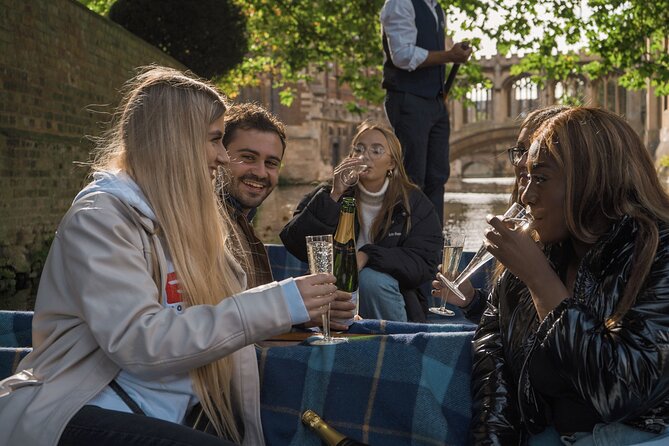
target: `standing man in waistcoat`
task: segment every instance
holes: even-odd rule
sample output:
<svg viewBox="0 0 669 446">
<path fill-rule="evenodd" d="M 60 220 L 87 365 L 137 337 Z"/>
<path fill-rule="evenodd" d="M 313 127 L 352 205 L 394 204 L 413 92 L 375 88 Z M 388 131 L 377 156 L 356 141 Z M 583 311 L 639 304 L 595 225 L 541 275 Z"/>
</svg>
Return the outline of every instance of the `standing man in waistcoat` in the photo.
<svg viewBox="0 0 669 446">
<path fill-rule="evenodd" d="M 405 168 L 410 178 L 420 187 L 433 203 L 443 225 L 443 215 L 444 186 L 449 176 L 449 140 L 450 128 L 443 87 L 445 79 L 445 63 L 465 63 L 471 55 L 471 48 L 460 43 L 445 51 L 445 15 L 436 0 L 386 0 L 380 15 L 383 34 L 383 45 L 385 56 L 382 87 L 386 90 L 385 108 L 388 119 L 403 147 Z"/>
</svg>

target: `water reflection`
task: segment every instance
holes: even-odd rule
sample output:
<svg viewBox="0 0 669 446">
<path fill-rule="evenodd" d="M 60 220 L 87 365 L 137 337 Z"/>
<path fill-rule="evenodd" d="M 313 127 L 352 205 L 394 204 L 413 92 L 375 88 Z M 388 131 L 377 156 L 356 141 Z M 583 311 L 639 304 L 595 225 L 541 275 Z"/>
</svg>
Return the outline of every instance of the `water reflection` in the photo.
<svg viewBox="0 0 669 446">
<path fill-rule="evenodd" d="M 477 178 L 449 182 L 446 187 L 444 212 L 445 216 L 445 224 L 454 224 L 463 228 L 466 235 L 465 250 L 476 251 L 480 247 L 484 231 L 488 226 L 485 219 L 487 214 L 502 214 L 507 209 L 509 196 L 513 186 L 514 178 Z"/>
<path fill-rule="evenodd" d="M 465 230 L 467 238 L 465 249 L 470 250 L 477 250 L 480 245 L 486 225 L 485 216 L 490 213 L 499 214 L 503 213 L 508 206 L 508 199 L 513 183 L 513 178 L 477 178 L 475 179 L 451 180 L 447 184 L 445 196 L 445 221 L 449 224 L 454 224 L 460 226 Z M 278 234 L 291 217 L 294 209 L 305 194 L 314 189 L 315 185 L 306 185 L 288 186 L 284 185 L 277 188 L 262 205 L 254 221 L 254 225 L 261 239 L 266 243 L 281 243 Z"/>
</svg>

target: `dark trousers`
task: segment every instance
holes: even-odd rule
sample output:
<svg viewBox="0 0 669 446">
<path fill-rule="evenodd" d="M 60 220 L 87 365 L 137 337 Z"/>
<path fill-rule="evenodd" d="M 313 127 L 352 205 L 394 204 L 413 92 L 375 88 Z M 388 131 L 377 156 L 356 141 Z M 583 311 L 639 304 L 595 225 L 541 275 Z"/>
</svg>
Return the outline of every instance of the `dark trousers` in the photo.
<svg viewBox="0 0 669 446">
<path fill-rule="evenodd" d="M 425 98 L 402 92 L 388 91 L 385 100 L 385 110 L 389 121 L 403 148 L 404 160 L 404 165 L 410 179 L 420 187 L 433 204 L 442 225 L 444 217 L 444 186 L 450 175 L 449 156 L 449 142 L 450 128 L 448 112 L 441 97 Z"/>
<path fill-rule="evenodd" d="M 88 405 L 82 408 L 71 420 L 67 425 L 59 441 L 58 446 L 115 446 L 120 445 L 131 446 L 135 445 L 154 446 L 234 446 L 233 443 L 191 428 L 186 426 L 146 416 L 103 409 L 96 406 Z"/>
</svg>

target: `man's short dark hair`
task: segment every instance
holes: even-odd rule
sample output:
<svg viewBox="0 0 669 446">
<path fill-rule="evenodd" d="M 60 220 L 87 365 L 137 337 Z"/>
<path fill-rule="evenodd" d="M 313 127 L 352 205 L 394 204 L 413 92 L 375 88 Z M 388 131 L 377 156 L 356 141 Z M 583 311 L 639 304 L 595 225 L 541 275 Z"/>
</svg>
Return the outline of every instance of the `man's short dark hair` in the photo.
<svg viewBox="0 0 669 446">
<path fill-rule="evenodd" d="M 286 137 L 285 128 L 282 122 L 272 113 L 259 104 L 253 103 L 241 103 L 231 105 L 226 111 L 224 116 L 225 126 L 225 132 L 223 138 L 223 144 L 227 146 L 234 134 L 235 130 L 255 130 L 265 132 L 274 132 L 279 136 L 282 146 L 283 151 L 285 151 L 286 143 Z"/>
</svg>

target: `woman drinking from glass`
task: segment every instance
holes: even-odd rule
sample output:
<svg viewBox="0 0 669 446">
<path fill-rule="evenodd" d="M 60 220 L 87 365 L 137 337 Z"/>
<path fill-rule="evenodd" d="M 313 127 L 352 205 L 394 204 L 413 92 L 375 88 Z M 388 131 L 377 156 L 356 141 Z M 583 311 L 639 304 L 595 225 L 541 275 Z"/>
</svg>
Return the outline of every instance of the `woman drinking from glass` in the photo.
<svg viewBox="0 0 669 446">
<path fill-rule="evenodd" d="M 357 229 L 357 256 L 359 275 L 360 315 L 364 318 L 392 320 L 396 321 L 425 320 L 426 300 L 417 288 L 434 276 L 441 250 L 441 230 L 439 220 L 429 199 L 408 179 L 402 163 L 402 153 L 400 143 L 390 128 L 378 122 L 369 120 L 360 124 L 353 139 L 350 155 L 335 168 L 332 183 L 320 185 L 300 202 L 292 219 L 281 232 L 281 239 L 291 253 L 302 260 L 306 260 L 305 236 L 335 232 L 343 195 L 355 196 L 358 208 Z M 356 185 L 348 186 L 344 178 L 351 169 L 364 165 Z"/>
<path fill-rule="evenodd" d="M 527 174 L 521 200 L 534 218 L 532 225 L 538 243 L 527 232 L 511 230 L 498 216 L 488 218 L 492 228 L 486 233 L 488 250 L 507 268 L 496 283 L 474 339 L 472 387 L 474 404 L 472 430 L 474 444 L 550 444 L 586 445 L 599 444 L 624 445 L 665 440 L 669 416 L 669 198 L 659 183 L 651 158 L 636 133 L 623 119 L 603 109 L 572 107 L 545 121 L 534 135 L 526 160 Z"/>
</svg>

